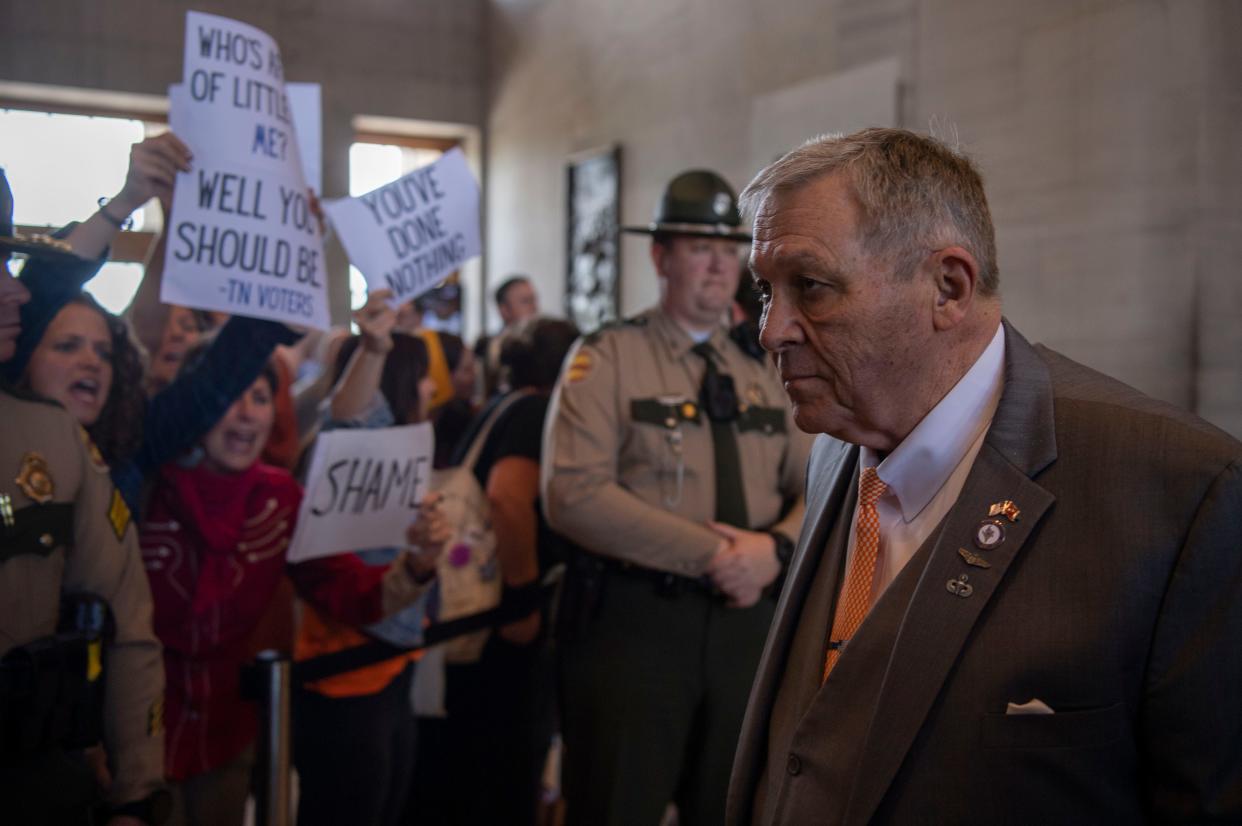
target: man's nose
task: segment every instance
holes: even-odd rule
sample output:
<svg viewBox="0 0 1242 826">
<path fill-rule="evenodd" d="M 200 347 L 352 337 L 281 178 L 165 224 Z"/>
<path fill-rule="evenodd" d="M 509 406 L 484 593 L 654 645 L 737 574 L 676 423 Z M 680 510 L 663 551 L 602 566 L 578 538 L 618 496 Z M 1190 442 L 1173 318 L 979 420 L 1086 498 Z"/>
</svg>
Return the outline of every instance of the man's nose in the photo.
<svg viewBox="0 0 1242 826">
<path fill-rule="evenodd" d="M 0 272 L 0 277 L 3 281 L 0 285 L 0 303 L 10 306 L 20 306 L 26 304 L 31 298 L 30 292 L 23 282 L 12 275 L 8 270 L 7 260 Z"/>
<path fill-rule="evenodd" d="M 760 321 L 760 333 L 759 338 L 761 346 L 770 352 L 779 352 L 801 341 L 803 336 L 800 320 L 790 301 L 782 296 L 779 291 L 774 291 L 765 302 Z"/>
</svg>

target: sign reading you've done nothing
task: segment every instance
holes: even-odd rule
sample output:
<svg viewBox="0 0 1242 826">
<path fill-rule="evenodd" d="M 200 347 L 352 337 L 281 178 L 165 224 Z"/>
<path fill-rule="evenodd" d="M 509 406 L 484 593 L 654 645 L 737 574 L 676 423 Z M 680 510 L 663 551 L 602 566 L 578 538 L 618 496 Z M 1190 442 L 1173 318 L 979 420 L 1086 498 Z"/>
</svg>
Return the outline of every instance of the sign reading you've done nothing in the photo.
<svg viewBox="0 0 1242 826">
<path fill-rule="evenodd" d="M 391 289 L 393 306 L 420 296 L 480 252 L 479 188 L 460 149 L 452 149 L 440 159 L 359 197 L 324 202 L 323 206 L 354 265 L 363 273 L 371 290 Z"/>
<path fill-rule="evenodd" d="M 290 563 L 354 550 L 405 545 L 405 530 L 415 519 L 431 478 L 433 443 L 431 424 L 421 424 L 367 430 L 345 429 L 321 432 L 315 446 L 293 541 L 287 554 Z"/>
<path fill-rule="evenodd" d="M 278 44 L 265 33 L 247 24 L 211 14 L 187 13 L 183 82 L 170 88 L 170 125 L 193 152 L 192 171 L 178 174 L 170 221 L 161 300 L 168 303 L 323 328 L 329 326 L 322 239 L 310 206 Z"/>
</svg>

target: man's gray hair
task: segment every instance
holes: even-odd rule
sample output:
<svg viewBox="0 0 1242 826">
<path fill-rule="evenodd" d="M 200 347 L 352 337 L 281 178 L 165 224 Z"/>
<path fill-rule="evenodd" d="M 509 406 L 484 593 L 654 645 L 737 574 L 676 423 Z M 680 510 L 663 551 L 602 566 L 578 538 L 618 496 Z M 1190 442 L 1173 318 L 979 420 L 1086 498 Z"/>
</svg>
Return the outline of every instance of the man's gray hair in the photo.
<svg viewBox="0 0 1242 826">
<path fill-rule="evenodd" d="M 796 190 L 828 174 L 843 172 L 860 209 L 864 250 L 891 261 L 898 276 L 908 276 L 930 250 L 957 243 L 972 253 L 979 267 L 980 294 L 995 295 L 999 286 L 994 231 L 980 173 L 970 160 L 937 139 L 900 129 L 869 128 L 847 136 L 827 135 L 811 139 L 762 170 L 744 190 L 739 198 L 744 214 L 752 219 L 761 204 L 769 195 Z"/>
</svg>

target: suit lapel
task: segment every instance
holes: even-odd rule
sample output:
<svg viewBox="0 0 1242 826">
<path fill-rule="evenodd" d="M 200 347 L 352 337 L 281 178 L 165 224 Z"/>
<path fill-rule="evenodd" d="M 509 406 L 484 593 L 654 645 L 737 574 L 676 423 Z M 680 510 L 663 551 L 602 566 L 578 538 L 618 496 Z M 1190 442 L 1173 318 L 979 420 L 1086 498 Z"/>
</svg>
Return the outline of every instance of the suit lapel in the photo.
<svg viewBox="0 0 1242 826">
<path fill-rule="evenodd" d="M 863 824 L 871 818 L 895 776 L 978 619 L 1055 497 L 1030 479 L 1056 458 L 1051 385 L 1046 368 L 1031 346 L 1006 323 L 1006 385 L 990 430 L 958 499 L 946 517 L 898 632 L 865 745 L 844 823 Z M 983 550 L 975 541 L 981 521 L 988 518 L 990 505 L 1008 498 L 1021 510 L 1016 522 L 1000 517 L 1005 539 L 992 550 Z M 959 548 L 984 559 L 991 566 L 986 568 L 966 564 Z"/>
<path fill-rule="evenodd" d="M 858 448 L 837 442 L 831 445 L 836 451 L 815 464 L 814 471 L 823 477 L 822 482 L 808 481 L 818 487 L 807 502 L 807 515 L 814 514 L 814 523 L 810 530 L 804 530 L 796 548 L 789 577 L 777 609 L 782 621 L 778 627 L 792 635 L 804 601 L 821 561 L 820 557 L 829 533 L 837 518 L 849 518 L 849 514 L 841 514 L 840 510 L 849 490 L 857 463 Z"/>
<path fill-rule="evenodd" d="M 822 436 L 814 447 L 808 467 L 806 518 L 775 615 L 777 619 L 770 630 L 744 719 L 730 786 L 728 823 L 749 821 L 755 791 L 767 752 L 770 711 L 785 671 L 789 650 L 801 616 L 807 595 L 820 564 L 840 564 L 840 558 L 820 560 L 826 540 L 835 520 L 841 516 L 841 508 L 850 487 L 857 462 L 858 448 Z"/>
</svg>

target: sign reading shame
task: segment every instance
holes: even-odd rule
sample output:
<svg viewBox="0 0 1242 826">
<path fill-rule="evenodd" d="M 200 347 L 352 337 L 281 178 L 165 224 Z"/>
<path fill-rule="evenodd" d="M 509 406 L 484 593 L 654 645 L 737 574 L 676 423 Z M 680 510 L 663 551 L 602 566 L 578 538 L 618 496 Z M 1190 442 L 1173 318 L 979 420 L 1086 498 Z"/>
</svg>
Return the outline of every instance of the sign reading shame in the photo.
<svg viewBox="0 0 1242 826">
<path fill-rule="evenodd" d="M 312 213 L 278 46 L 268 35 L 252 26 L 215 15 L 188 12 L 183 83 L 170 87 L 169 125 L 193 151 L 192 171 L 178 174 L 170 221 L 161 298 L 162 302 L 323 328 L 329 324 L 322 238 Z"/>
<path fill-rule="evenodd" d="M 420 296 L 481 251 L 478 208 L 480 191 L 461 150 L 453 149 L 434 162 L 361 196 L 322 203 L 353 264 L 363 273 L 371 290 L 391 289 L 393 306 Z"/>
<path fill-rule="evenodd" d="M 420 503 L 428 488 L 432 472 L 433 438 L 431 424 L 420 424 L 368 430 L 346 429 L 321 432 L 317 439 L 288 560 L 293 562 L 362 549 L 405 545 L 406 528 L 418 517 Z"/>
</svg>

